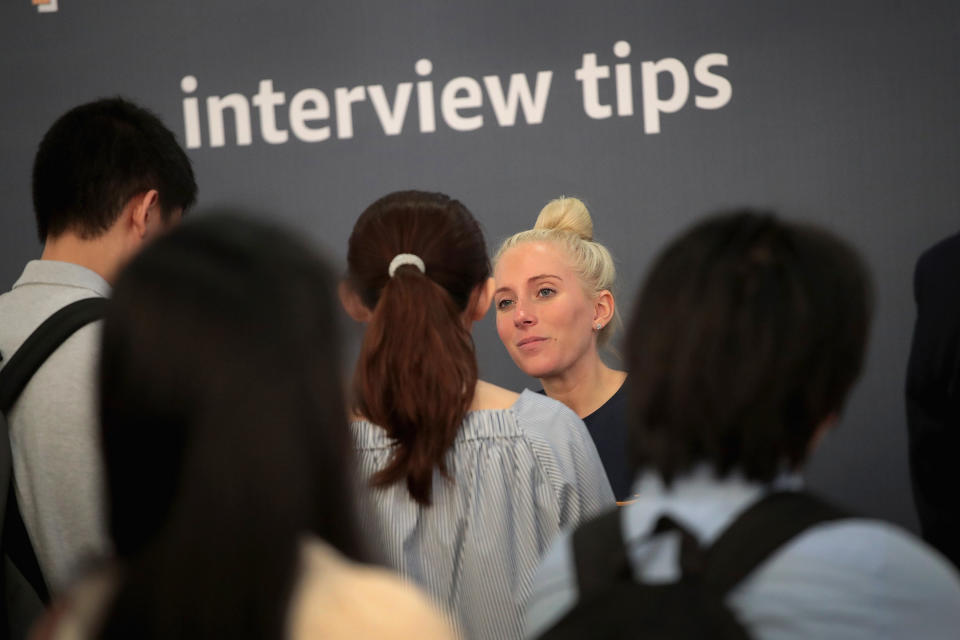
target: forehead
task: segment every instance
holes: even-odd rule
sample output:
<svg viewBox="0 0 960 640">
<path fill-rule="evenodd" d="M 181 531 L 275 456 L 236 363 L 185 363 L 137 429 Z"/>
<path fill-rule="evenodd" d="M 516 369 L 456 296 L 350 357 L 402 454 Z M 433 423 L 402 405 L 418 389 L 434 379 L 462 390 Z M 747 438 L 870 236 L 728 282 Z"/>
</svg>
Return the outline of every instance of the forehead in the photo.
<svg viewBox="0 0 960 640">
<path fill-rule="evenodd" d="M 565 280 L 574 279 L 576 276 L 563 249 L 550 242 L 532 241 L 519 244 L 509 249 L 502 254 L 496 265 L 494 276 L 498 286 L 519 286 L 525 283 L 531 277 L 542 274 L 550 274 L 559 276 Z"/>
</svg>

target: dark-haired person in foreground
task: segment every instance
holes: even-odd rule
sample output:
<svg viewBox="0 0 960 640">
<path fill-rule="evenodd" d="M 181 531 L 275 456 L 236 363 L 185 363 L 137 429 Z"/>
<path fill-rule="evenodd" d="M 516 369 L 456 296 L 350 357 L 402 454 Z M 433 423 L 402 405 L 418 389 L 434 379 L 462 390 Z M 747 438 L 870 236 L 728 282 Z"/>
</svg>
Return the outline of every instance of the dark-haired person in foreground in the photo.
<svg viewBox="0 0 960 640">
<path fill-rule="evenodd" d="M 37 229 L 43 249 L 40 259 L 29 261 L 10 292 L 0 295 L 0 367 L 7 363 L 26 338 L 53 313 L 79 299 L 109 296 L 111 285 L 122 265 L 146 243 L 177 222 L 196 197 L 197 189 L 189 160 L 170 131 L 153 113 L 116 97 L 89 103 L 70 110 L 53 124 L 39 145 L 33 168 L 33 198 Z M 55 593 L 68 583 L 78 562 L 107 550 L 102 503 L 102 468 L 96 448 L 95 368 L 100 322 L 80 328 L 50 356 L 31 379 L 8 416 L 17 500 L 47 586 Z"/>
<path fill-rule="evenodd" d="M 822 435 L 836 424 L 848 393 L 861 369 L 871 313 L 871 289 L 867 270 L 853 248 L 825 231 L 748 212 L 737 212 L 708 219 L 686 232 L 659 256 L 641 290 L 628 330 L 628 382 L 635 410 L 632 439 L 633 461 L 647 470 L 635 480 L 636 501 L 620 511 L 619 520 L 632 577 L 647 583 L 673 583 L 679 578 L 677 531 L 653 532 L 664 515 L 683 526 L 701 546 L 709 547 L 739 515 L 775 490 L 793 491 L 802 487 L 802 468 Z M 960 624 L 960 578 L 939 554 L 897 527 L 880 521 L 849 517 L 815 524 L 787 542 L 727 594 L 724 603 L 751 637 L 767 639 L 849 638 L 853 639 L 956 638 Z M 578 602 L 577 574 L 573 564 L 570 535 L 563 536 L 543 560 L 526 614 L 526 636 L 535 638 L 551 628 Z"/>
<path fill-rule="evenodd" d="M 960 568 L 960 500 L 957 495 L 957 459 L 960 454 L 960 233 L 938 243 L 923 254 L 917 263 L 914 280 L 917 315 L 907 373 L 906 400 L 909 435 L 910 468 L 914 495 L 923 537 Z"/>
<path fill-rule="evenodd" d="M 211 215 L 182 225 L 137 256 L 119 277 L 104 326 L 100 376 L 101 430 L 107 483 L 109 528 L 119 562 L 70 590 L 57 606 L 40 638 L 162 639 L 169 638 L 291 639 L 324 638 L 452 638 L 451 631 L 426 599 L 391 573 L 355 563 L 364 557 L 364 544 L 355 521 L 353 460 L 341 385 L 333 278 L 311 250 L 288 234 L 242 217 Z"/>
<path fill-rule="evenodd" d="M 354 433 L 363 479 L 369 481 L 372 525 L 381 532 L 382 552 L 388 564 L 423 586 L 442 605 L 468 639 L 518 638 L 523 633 L 520 604 L 529 595 L 537 562 L 561 528 L 577 524 L 615 502 L 601 462 L 584 424 L 566 405 L 526 389 L 521 395 L 479 380 L 471 328 L 489 309 L 493 293 L 489 259 L 480 226 L 465 206 L 443 194 L 411 191 L 392 193 L 371 204 L 357 220 L 349 240 L 347 277 L 341 289 L 346 308 L 366 328 L 355 377 Z"/>
</svg>

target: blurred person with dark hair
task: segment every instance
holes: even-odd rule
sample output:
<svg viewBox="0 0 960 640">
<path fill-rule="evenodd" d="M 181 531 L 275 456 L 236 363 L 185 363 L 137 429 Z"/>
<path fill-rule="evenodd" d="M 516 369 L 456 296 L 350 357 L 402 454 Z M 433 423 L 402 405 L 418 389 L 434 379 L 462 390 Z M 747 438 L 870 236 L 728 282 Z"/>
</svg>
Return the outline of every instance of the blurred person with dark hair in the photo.
<svg viewBox="0 0 960 640">
<path fill-rule="evenodd" d="M 520 605 L 530 592 L 534 570 L 543 552 L 562 527 L 573 526 L 615 501 L 599 458 L 582 421 L 562 403 L 526 390 L 520 395 L 479 380 L 471 328 L 489 309 L 494 289 L 485 242 L 479 224 L 463 204 L 442 194 L 412 191 L 392 193 L 371 204 L 358 220 L 349 239 L 347 275 L 340 294 L 351 317 L 367 325 L 355 375 L 354 433 L 363 477 L 369 479 L 374 524 L 380 531 L 387 563 L 428 589 L 468 638 L 517 638 L 521 632 Z"/>
<path fill-rule="evenodd" d="M 630 582 L 647 585 L 674 584 L 707 569 L 687 562 L 692 550 L 711 547 L 725 532 L 775 497 L 798 498 L 803 467 L 821 437 L 835 425 L 849 392 L 861 369 L 872 309 L 872 294 L 867 268 L 848 244 L 816 227 L 779 221 L 774 216 L 744 211 L 708 218 L 671 243 L 655 261 L 640 293 L 628 330 L 628 381 L 634 412 L 631 444 L 634 464 L 643 469 L 634 486 L 639 499 L 605 520 L 617 521 Z M 725 594 L 723 603 L 750 636 L 758 638 L 954 638 L 960 625 L 960 579 L 938 554 L 890 523 L 839 515 L 817 520 L 776 547 Z M 578 533 L 560 538 L 543 561 L 526 615 L 526 635 L 536 637 L 571 620 L 579 599 L 579 567 L 592 559 L 573 556 L 571 540 Z"/>
<path fill-rule="evenodd" d="M 957 458 L 960 454 L 960 233 L 942 241 L 925 252 L 917 262 L 914 279 L 914 290 L 917 308 L 917 316 L 907 374 L 906 389 L 910 466 L 914 497 L 924 539 L 947 556 L 956 566 L 960 567 L 960 503 L 955 490 Z"/>
<path fill-rule="evenodd" d="M 44 249 L 39 260 L 29 261 L 10 292 L 0 295 L 0 366 L 5 365 L 33 331 L 57 311 L 83 298 L 107 297 L 118 270 L 149 241 L 174 224 L 195 201 L 197 190 L 190 162 L 173 135 L 154 114 L 120 97 L 80 105 L 60 117 L 41 139 L 33 167 L 33 199 L 37 230 Z M 100 323 L 95 322 L 77 330 L 44 363 L 32 377 L 7 416 L 10 429 L 15 496 L 44 579 L 54 593 L 67 584 L 80 560 L 106 552 L 108 539 L 103 528 L 102 467 L 96 447 L 96 423 L 94 399 L 95 369 Z"/>
<path fill-rule="evenodd" d="M 238 216 L 211 215 L 186 224 L 159 240 L 133 260 L 118 279 L 105 323 L 100 371 L 100 399 L 110 532 L 118 561 L 67 593 L 41 638 L 267 638 L 452 637 L 441 616 L 414 589 L 387 572 L 357 564 L 366 554 L 356 522 L 351 444 L 342 392 L 334 286 L 328 271 L 312 251 L 287 233 Z"/>
</svg>

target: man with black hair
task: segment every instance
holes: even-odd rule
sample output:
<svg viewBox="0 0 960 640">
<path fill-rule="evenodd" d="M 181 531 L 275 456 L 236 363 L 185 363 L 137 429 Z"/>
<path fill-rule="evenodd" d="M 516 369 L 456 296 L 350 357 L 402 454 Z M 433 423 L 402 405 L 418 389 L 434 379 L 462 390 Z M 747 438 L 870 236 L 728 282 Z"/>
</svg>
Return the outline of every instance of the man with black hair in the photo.
<svg viewBox="0 0 960 640">
<path fill-rule="evenodd" d="M 32 177 L 33 199 L 38 233 L 44 249 L 39 260 L 30 261 L 10 291 L 0 296 L 0 367 L 4 366 L 29 335 L 54 312 L 79 299 L 109 296 L 110 286 L 120 269 L 144 244 L 175 223 L 195 201 L 197 189 L 190 162 L 173 135 L 154 114 L 120 97 L 80 105 L 60 117 L 43 137 L 36 154 Z M 37 370 L 7 415 L 12 448 L 16 498 L 45 581 L 54 594 L 69 581 L 78 564 L 107 550 L 102 494 L 102 468 L 96 437 L 95 368 L 99 353 L 99 321 L 77 330 Z"/>
<path fill-rule="evenodd" d="M 872 307 L 870 277 L 859 255 L 842 240 L 817 227 L 780 221 L 771 215 L 740 211 L 706 219 L 669 245 L 656 260 L 638 298 L 628 330 L 628 390 L 632 402 L 631 459 L 642 472 L 634 483 L 635 501 L 560 538 L 544 558 L 526 608 L 526 636 L 576 637 L 569 631 L 590 624 L 590 638 L 627 637 L 621 630 L 685 629 L 689 637 L 748 637 L 766 639 L 847 638 L 851 639 L 956 638 L 960 624 L 960 577 L 940 555 L 892 524 L 851 516 L 802 491 L 802 469 L 823 434 L 833 428 L 862 366 Z"/>
</svg>

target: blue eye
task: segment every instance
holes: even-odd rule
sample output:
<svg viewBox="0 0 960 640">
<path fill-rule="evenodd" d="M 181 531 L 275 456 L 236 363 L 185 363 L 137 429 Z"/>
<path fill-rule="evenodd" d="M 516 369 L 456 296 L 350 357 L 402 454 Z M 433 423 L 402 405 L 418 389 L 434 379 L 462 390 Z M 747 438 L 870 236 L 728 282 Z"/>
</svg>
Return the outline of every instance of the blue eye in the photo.
<svg viewBox="0 0 960 640">
<path fill-rule="evenodd" d="M 506 310 L 514 302 L 509 299 L 504 299 L 497 302 L 496 306 L 498 310 Z"/>
<path fill-rule="evenodd" d="M 552 296 L 556 294 L 556 290 L 552 288 L 547 287 L 543 287 L 538 290 L 537 297 L 548 297 Z"/>
</svg>

